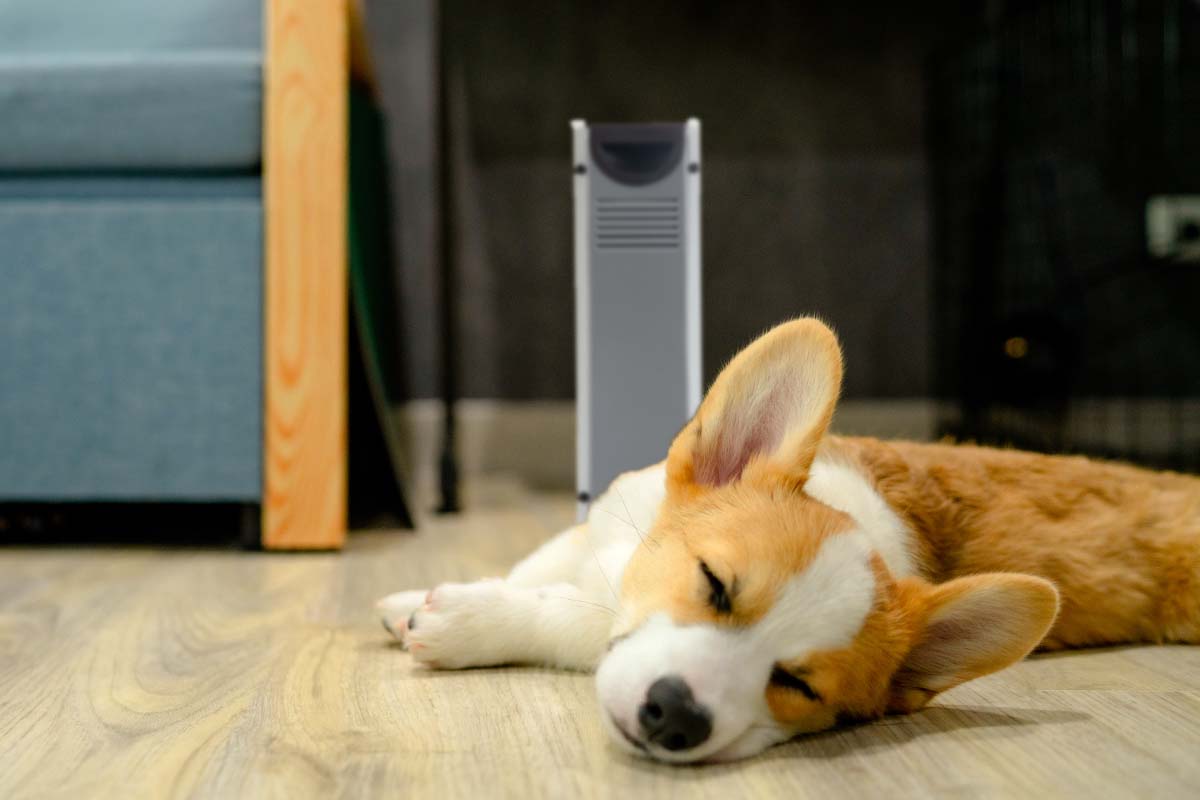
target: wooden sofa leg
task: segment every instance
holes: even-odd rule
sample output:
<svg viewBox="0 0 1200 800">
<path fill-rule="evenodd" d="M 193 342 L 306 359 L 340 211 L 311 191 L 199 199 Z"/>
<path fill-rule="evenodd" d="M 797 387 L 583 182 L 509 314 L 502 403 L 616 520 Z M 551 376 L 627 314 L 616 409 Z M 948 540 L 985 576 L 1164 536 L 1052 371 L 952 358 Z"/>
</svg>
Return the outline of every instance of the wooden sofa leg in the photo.
<svg viewBox="0 0 1200 800">
<path fill-rule="evenodd" d="M 347 8 L 343 1 L 265 0 L 263 196 L 265 236 L 264 382 L 264 421 L 262 543 L 267 549 L 325 549 L 341 547 L 345 539 L 347 512 L 347 95 L 348 91 Z"/>
</svg>

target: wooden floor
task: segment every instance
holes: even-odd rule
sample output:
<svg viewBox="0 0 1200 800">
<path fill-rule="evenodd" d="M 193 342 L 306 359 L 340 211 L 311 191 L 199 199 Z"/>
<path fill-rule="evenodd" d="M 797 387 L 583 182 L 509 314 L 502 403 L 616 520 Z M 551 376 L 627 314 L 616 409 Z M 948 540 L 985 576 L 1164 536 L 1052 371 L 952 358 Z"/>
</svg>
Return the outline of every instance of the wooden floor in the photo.
<svg viewBox="0 0 1200 800">
<path fill-rule="evenodd" d="M 473 493 L 470 513 L 456 519 L 426 519 L 419 533 L 355 533 L 342 554 L 256 554 L 216 550 L 0 548 L 0 797 L 344 797 L 527 798 L 681 796 L 702 798 L 971 797 L 1200 797 L 1200 647 L 1136 647 L 1041 657 L 949 693 L 923 713 L 795 741 L 746 763 L 674 769 L 630 758 L 609 747 L 598 724 L 590 677 L 528 668 L 430 674 L 390 642 L 371 613 L 372 600 L 388 591 L 501 573 L 515 558 L 572 517 L 570 497 L 537 495 L 497 482 Z"/>
</svg>

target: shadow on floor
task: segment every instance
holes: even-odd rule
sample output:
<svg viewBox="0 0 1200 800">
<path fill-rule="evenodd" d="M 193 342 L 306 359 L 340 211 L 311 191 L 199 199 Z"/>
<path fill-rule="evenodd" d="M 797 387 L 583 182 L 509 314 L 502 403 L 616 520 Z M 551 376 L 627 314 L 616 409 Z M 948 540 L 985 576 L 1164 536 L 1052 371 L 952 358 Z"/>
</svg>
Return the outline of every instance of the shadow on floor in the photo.
<svg viewBox="0 0 1200 800">
<path fill-rule="evenodd" d="M 261 512 L 258 504 L 232 503 L 178 502 L 174 503 L 0 503 L 0 546 L 51 548 L 56 547 L 185 549 L 260 549 Z M 401 529 L 397 517 L 381 513 L 361 522 L 352 532 Z"/>
<path fill-rule="evenodd" d="M 1090 715 L 1079 712 L 1063 710 L 958 706 L 933 706 L 911 715 L 893 716 L 804 736 L 770 749 L 746 762 L 734 762 L 726 764 L 674 766 L 638 759 L 622 754 L 630 766 L 642 771 L 657 772 L 678 772 L 707 777 L 743 769 L 742 764 L 803 759 L 833 759 L 901 746 L 924 736 L 976 729 L 1018 729 L 1044 725 L 1086 722 L 1092 719 Z"/>
</svg>

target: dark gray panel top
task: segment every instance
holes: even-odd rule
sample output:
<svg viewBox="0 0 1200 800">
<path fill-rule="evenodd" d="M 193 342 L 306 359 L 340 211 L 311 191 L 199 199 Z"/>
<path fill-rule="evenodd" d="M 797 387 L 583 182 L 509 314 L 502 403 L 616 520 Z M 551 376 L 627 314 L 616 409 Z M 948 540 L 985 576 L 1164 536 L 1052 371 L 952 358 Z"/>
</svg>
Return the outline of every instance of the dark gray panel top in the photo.
<svg viewBox="0 0 1200 800">
<path fill-rule="evenodd" d="M 683 156 L 685 128 L 681 123 L 617 124 L 589 124 L 590 148 L 593 162 L 606 176 L 618 183 L 630 186 L 643 186 L 661 180 L 675 170 Z"/>
</svg>

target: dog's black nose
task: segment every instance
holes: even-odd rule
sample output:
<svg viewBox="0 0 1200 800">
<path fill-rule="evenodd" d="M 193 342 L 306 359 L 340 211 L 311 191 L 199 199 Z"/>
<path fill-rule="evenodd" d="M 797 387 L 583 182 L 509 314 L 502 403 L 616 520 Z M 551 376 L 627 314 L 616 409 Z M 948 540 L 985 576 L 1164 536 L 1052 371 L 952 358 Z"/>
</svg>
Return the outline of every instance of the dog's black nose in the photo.
<svg viewBox="0 0 1200 800">
<path fill-rule="evenodd" d="M 639 709 L 638 720 L 644 734 L 650 741 L 668 750 L 675 751 L 690 749 L 705 741 L 711 735 L 712 723 L 708 710 L 696 703 L 691 690 L 685 681 L 677 676 L 666 676 L 655 681 L 648 690 L 645 703 Z"/>
</svg>

